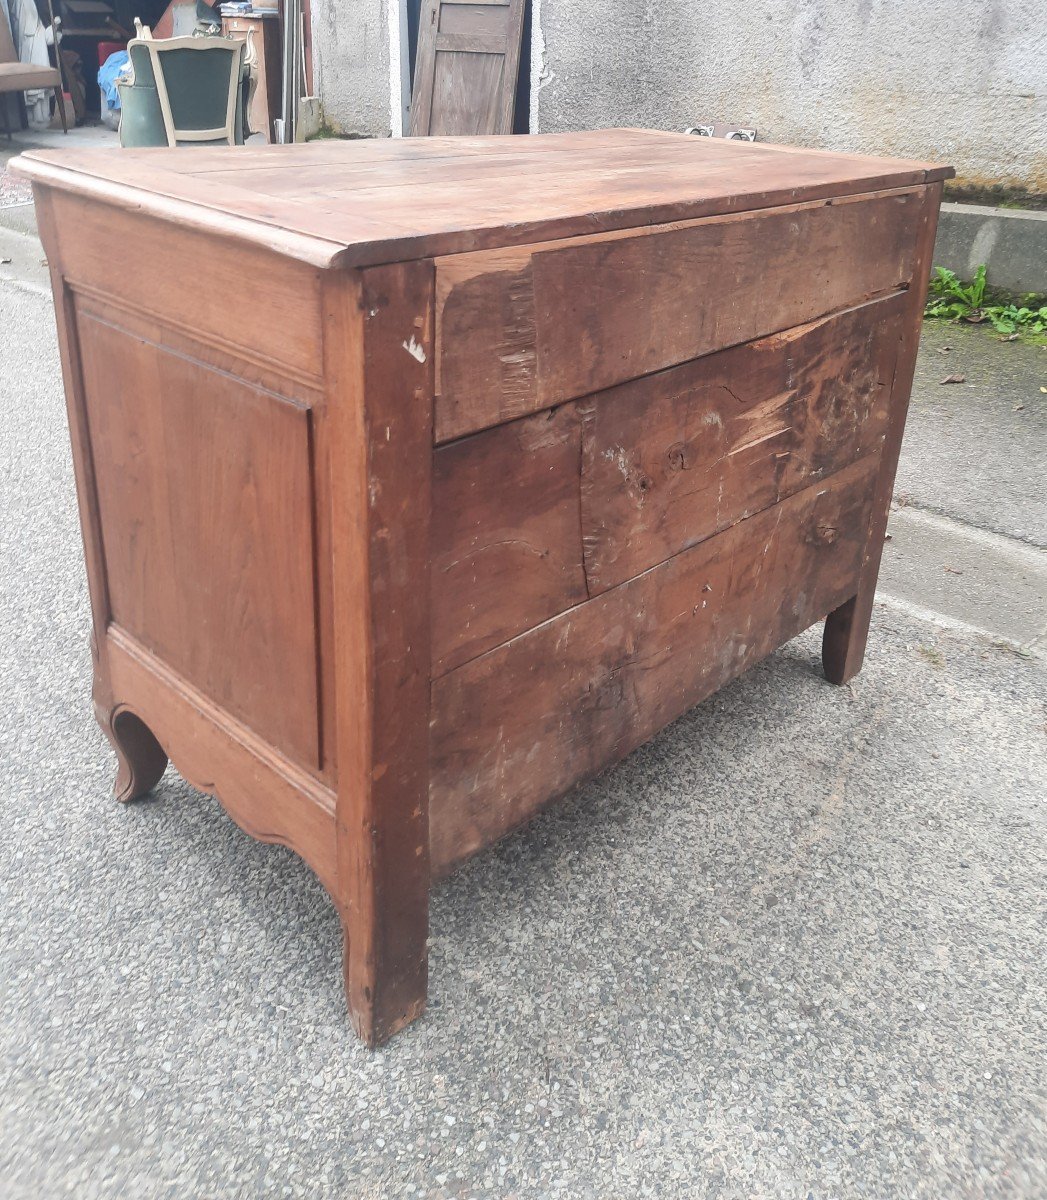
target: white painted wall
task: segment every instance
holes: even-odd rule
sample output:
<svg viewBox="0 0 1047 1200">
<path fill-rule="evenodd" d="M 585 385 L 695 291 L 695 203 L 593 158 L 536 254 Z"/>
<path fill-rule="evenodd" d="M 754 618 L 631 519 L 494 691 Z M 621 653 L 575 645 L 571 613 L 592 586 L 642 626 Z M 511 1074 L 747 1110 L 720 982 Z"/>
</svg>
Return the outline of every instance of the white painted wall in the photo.
<svg viewBox="0 0 1047 1200">
<path fill-rule="evenodd" d="M 679 130 L 705 119 L 754 124 L 767 140 L 815 147 L 914 157 L 954 163 L 962 177 L 981 182 L 1003 182 L 1047 191 L 1047 4 L 1040 0 L 724 0 L 542 0 L 533 40 L 532 132 L 629 125 Z"/>
<path fill-rule="evenodd" d="M 357 136 L 389 136 L 395 127 L 399 133 L 400 94 L 398 77 L 400 0 L 314 0 L 311 13 L 314 83 L 322 102 L 325 119 L 340 132 Z M 394 96 L 393 63 L 398 67 Z"/>
</svg>

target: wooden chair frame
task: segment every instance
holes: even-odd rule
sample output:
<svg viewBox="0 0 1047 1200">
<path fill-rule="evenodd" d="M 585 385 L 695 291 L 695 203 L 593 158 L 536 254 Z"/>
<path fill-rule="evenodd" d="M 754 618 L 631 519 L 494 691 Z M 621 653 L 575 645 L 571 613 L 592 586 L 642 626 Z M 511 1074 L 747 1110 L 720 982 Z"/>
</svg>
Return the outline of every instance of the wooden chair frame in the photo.
<svg viewBox="0 0 1047 1200">
<path fill-rule="evenodd" d="M 235 145 L 235 117 L 240 87 L 240 80 L 247 43 L 225 38 L 184 37 L 158 40 L 149 35 L 131 40 L 128 50 L 133 46 L 144 46 L 149 55 L 168 142 L 173 148 L 180 142 L 205 142 L 223 139 L 230 145 Z M 185 50 L 202 52 L 213 50 L 219 46 L 230 50 L 230 76 L 224 125 L 200 130 L 183 130 L 176 127 L 173 115 L 162 62 L 163 56 L 172 51 Z"/>
<path fill-rule="evenodd" d="M 55 61 L 55 68 L 58 78 L 57 84 L 51 85 L 60 117 L 63 133 L 69 133 L 64 101 L 65 81 L 61 55 L 61 40 L 60 27 L 56 27 L 56 23 L 52 0 L 47 0 L 47 9 L 49 26 L 52 30 Z M 33 84 L 23 88 L 13 87 L 6 89 L 0 88 L 0 97 L 9 94 L 19 94 L 29 90 L 36 90 L 47 85 Z M 0 100 L 0 106 L 3 110 L 5 131 L 9 142 L 13 140 L 6 105 Z M 13 43 L 14 32 L 9 23 Z M 36 64 L 24 64 L 28 67 Z M 40 67 L 40 71 L 49 69 Z M 25 118 L 23 113 L 23 123 Z"/>
</svg>

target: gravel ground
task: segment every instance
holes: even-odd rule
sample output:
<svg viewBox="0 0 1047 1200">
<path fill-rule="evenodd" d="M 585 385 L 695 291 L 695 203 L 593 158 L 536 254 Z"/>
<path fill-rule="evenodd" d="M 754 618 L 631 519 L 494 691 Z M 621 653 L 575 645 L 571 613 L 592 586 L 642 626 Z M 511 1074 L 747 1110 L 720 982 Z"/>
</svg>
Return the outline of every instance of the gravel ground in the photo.
<svg viewBox="0 0 1047 1200">
<path fill-rule="evenodd" d="M 24 180 L 17 178 L 8 171 L 5 162 L 0 158 L 0 208 L 7 208 L 12 206 L 24 204 L 32 200 L 32 187 Z"/>
<path fill-rule="evenodd" d="M 377 1055 L 352 1037 L 341 998 L 339 925 L 319 884 L 290 852 L 252 842 L 210 801 L 169 773 L 154 798 L 124 809 L 108 798 L 114 763 L 90 716 L 86 594 L 51 321 L 40 297 L 0 289 L 0 447 L 3 838 L 0 845 L 0 1191 L 6 1198 L 487 1197 L 509 1200 L 636 1198 L 1042 1197 L 1047 1191 L 1047 1107 L 1043 1096 L 1047 698 L 1044 662 L 878 608 L 866 669 L 848 689 L 832 689 L 818 677 L 816 634 L 799 638 L 619 765 L 440 886 L 433 897 L 430 1013 Z"/>
</svg>

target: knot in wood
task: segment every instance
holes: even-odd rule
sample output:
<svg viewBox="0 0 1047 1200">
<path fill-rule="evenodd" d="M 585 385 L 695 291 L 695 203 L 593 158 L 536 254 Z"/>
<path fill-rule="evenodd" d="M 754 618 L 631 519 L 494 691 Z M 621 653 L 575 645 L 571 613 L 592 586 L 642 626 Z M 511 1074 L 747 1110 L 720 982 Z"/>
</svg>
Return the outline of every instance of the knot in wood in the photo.
<svg viewBox="0 0 1047 1200">
<path fill-rule="evenodd" d="M 668 473 L 674 473 L 689 469 L 692 464 L 687 452 L 687 445 L 682 442 L 677 442 L 669 447 L 666 453 Z"/>
</svg>

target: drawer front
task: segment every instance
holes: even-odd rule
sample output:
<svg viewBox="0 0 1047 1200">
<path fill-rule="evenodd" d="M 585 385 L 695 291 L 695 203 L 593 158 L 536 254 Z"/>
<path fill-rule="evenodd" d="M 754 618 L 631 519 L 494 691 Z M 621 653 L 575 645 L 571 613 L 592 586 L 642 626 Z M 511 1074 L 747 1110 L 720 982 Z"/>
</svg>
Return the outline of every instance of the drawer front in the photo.
<svg viewBox="0 0 1047 1200">
<path fill-rule="evenodd" d="M 511 250 L 466 254 L 436 260 L 437 295 L 436 441 L 444 441 L 738 344 L 792 327 L 907 285 L 912 276 L 915 233 L 922 203 L 919 188 L 744 214 Z"/>
<path fill-rule="evenodd" d="M 712 355 L 437 447 L 434 453 L 432 549 L 432 652 L 435 677 L 585 601 L 633 578 L 693 546 L 880 451 L 885 433 L 907 294 L 898 293 L 815 322 Z"/>
<path fill-rule="evenodd" d="M 879 450 L 885 434 L 906 294 L 895 295 L 611 389 L 584 402 L 581 455 L 582 528 L 586 577 L 591 594 L 597 594 Z"/>
<path fill-rule="evenodd" d="M 431 649 L 433 674 L 438 675 L 587 598 L 580 544 L 580 499 L 578 481 L 581 413 L 572 405 L 482 432 L 435 450 L 433 471 Z"/>
<path fill-rule="evenodd" d="M 869 456 L 822 484 L 815 484 L 768 511 L 678 555 L 655 568 L 435 680 L 432 692 L 430 835 L 433 870 L 439 874 L 532 815 L 542 804 L 639 746 L 669 722 L 854 594 L 863 553 L 879 456 Z"/>
</svg>

